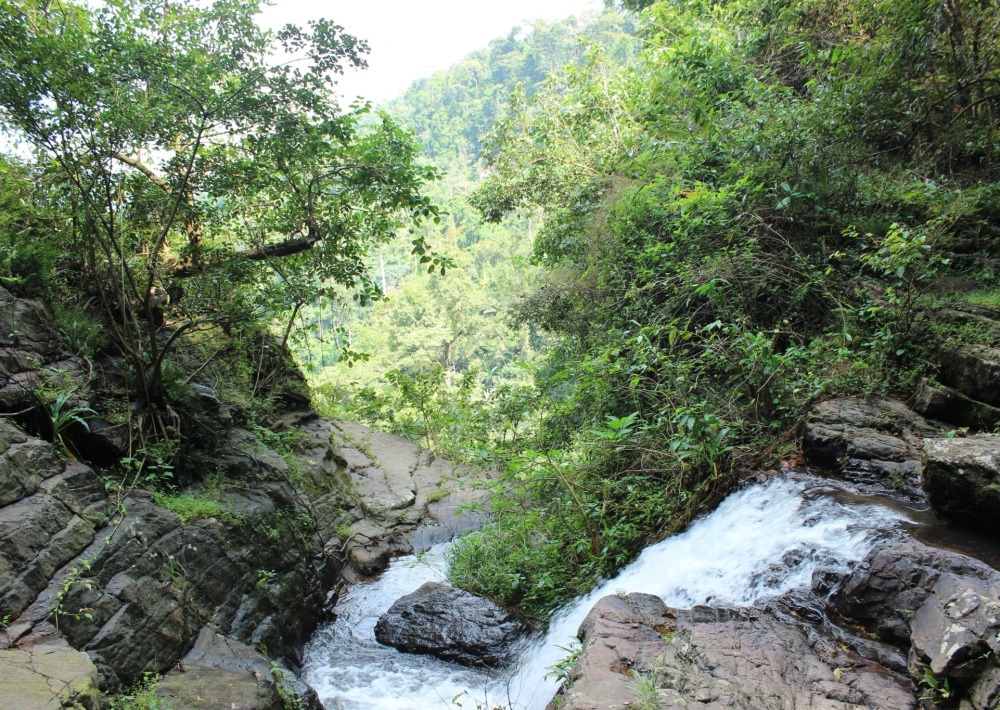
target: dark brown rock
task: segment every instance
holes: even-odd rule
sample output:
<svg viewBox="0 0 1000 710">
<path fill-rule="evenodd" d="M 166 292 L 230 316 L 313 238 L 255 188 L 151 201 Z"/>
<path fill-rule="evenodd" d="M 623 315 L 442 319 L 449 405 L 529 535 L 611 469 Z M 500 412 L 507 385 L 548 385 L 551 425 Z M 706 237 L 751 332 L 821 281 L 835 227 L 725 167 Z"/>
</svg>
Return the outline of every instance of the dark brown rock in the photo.
<svg viewBox="0 0 1000 710">
<path fill-rule="evenodd" d="M 885 640 L 909 651 L 909 672 L 916 682 L 922 680 L 927 671 L 941 684 L 946 682 L 954 699 L 962 696 L 977 710 L 996 707 L 1000 699 L 1000 637 L 1000 573 L 984 564 L 959 554 L 932 548 L 915 541 L 895 541 L 872 551 L 831 600 L 840 612 Z"/>
<path fill-rule="evenodd" d="M 940 376 L 943 382 L 973 399 L 995 406 L 1000 406 L 1000 349 L 983 345 L 966 345 L 946 353 L 942 359 Z"/>
<path fill-rule="evenodd" d="M 839 612 L 859 622 L 881 639 L 905 649 L 910 645 L 911 619 L 931 594 L 943 574 L 950 574 L 987 581 L 997 579 L 997 572 L 981 562 L 959 554 L 931 547 L 914 540 L 904 540 L 877 546 L 847 578 L 840 589 L 831 598 Z"/>
<path fill-rule="evenodd" d="M 876 483 L 917 497 L 921 495 L 917 470 L 923 438 L 940 436 L 940 429 L 899 401 L 892 399 L 877 399 L 841 398 L 817 404 L 807 417 L 803 437 L 803 452 L 813 463 L 838 470 L 848 480 L 860 483 Z"/>
<path fill-rule="evenodd" d="M 924 379 L 920 383 L 915 400 L 914 408 L 923 415 L 961 427 L 967 427 L 979 430 L 991 430 L 1000 423 L 1000 408 L 975 400 L 952 388 L 942 385 L 935 385 Z"/>
</svg>

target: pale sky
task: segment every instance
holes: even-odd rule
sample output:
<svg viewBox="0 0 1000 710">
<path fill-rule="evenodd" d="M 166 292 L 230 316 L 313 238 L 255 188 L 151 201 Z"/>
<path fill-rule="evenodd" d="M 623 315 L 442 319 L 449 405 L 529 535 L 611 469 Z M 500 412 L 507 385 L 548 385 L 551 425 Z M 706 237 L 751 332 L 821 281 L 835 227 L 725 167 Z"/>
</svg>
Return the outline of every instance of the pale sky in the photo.
<svg viewBox="0 0 1000 710">
<path fill-rule="evenodd" d="M 508 32 L 516 25 L 538 19 L 552 21 L 604 7 L 601 0 L 327 0 L 272 0 L 275 4 L 264 9 L 261 24 L 275 28 L 290 22 L 303 26 L 310 19 L 324 17 L 343 26 L 347 32 L 368 41 L 372 49 L 368 57 L 369 68 L 364 71 L 350 71 L 338 81 L 344 95 L 349 99 L 359 94 L 376 103 L 394 98 L 404 92 L 413 81 L 455 64 L 472 51 L 485 47 L 489 41 Z"/>
</svg>

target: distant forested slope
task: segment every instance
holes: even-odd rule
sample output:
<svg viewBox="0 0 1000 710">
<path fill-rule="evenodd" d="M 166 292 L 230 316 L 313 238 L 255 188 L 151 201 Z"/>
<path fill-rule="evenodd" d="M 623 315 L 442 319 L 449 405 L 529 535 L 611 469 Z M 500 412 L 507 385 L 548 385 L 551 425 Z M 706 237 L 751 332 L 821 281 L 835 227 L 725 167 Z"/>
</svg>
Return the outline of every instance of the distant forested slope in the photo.
<svg viewBox="0 0 1000 710">
<path fill-rule="evenodd" d="M 601 14 L 570 18 L 556 23 L 537 22 L 532 25 L 513 28 L 508 35 L 493 40 L 487 48 L 473 53 L 451 68 L 415 82 L 403 96 L 388 103 L 384 108 L 414 132 L 427 157 L 439 167 L 471 166 L 480 158 L 482 139 L 505 109 L 514 89 L 520 84 L 527 95 L 532 96 L 551 73 L 567 65 L 582 63 L 589 47 L 596 46 L 620 63 L 625 63 L 638 54 L 639 45 L 634 35 L 634 21 L 618 13 L 609 11 Z"/>
<path fill-rule="evenodd" d="M 331 301 L 304 309 L 304 316 L 316 325 L 310 337 L 296 349 L 320 396 L 332 410 L 419 438 L 424 438 L 427 420 L 397 398 L 415 388 L 435 393 L 444 401 L 464 397 L 478 400 L 505 384 L 524 383 L 531 378 L 519 362 L 532 360 L 545 345 L 540 329 L 526 323 L 512 324 L 509 310 L 536 288 L 540 269 L 530 261 L 534 236 L 541 223 L 541 214 L 528 211 L 500 225 L 486 225 L 466 198 L 480 183 L 482 139 L 507 110 L 512 95 L 531 96 L 538 92 L 550 74 L 566 64 L 580 64 L 595 53 L 626 64 L 639 54 L 633 21 L 612 10 L 601 14 L 515 28 L 449 69 L 415 82 L 405 94 L 382 108 L 404 127 L 415 132 L 426 160 L 444 171 L 441 181 L 428 185 L 426 194 L 446 212 L 437 224 L 425 224 L 422 234 L 455 264 L 443 278 L 411 254 L 412 235 L 401 234 L 396 243 L 379 250 L 372 258 L 372 271 L 388 298 L 369 306 Z"/>
</svg>

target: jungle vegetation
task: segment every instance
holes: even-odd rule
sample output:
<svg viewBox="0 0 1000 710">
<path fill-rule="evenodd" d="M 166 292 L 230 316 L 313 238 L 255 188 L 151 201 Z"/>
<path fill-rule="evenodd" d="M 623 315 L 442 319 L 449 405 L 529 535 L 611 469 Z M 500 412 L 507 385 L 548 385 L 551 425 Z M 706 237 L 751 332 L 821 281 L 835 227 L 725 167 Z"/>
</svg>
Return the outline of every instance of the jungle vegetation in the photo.
<svg viewBox="0 0 1000 710">
<path fill-rule="evenodd" d="M 93 361 L 108 355 L 126 362 L 120 416 L 129 426 L 134 456 L 170 473 L 196 454 L 176 410 L 194 373 L 213 379 L 224 396 L 273 411 L 281 405 L 261 375 L 266 332 L 299 358 L 322 413 L 355 418 L 421 440 L 429 449 L 498 469 L 493 523 L 459 541 L 452 562 L 452 580 L 538 619 L 632 558 L 645 544 L 682 527 L 745 476 L 795 452 L 798 423 L 810 402 L 842 392 L 905 392 L 930 369 L 927 348 L 936 340 L 983 336 L 946 326 L 933 312 L 948 301 L 933 287 L 957 276 L 981 303 L 995 303 L 1000 229 L 1000 6 L 990 0 L 630 0 L 595 17 L 517 28 L 450 70 L 425 79 L 378 112 L 365 103 L 340 106 L 334 83 L 338 71 L 363 65 L 367 46 L 329 21 L 268 34 L 253 24 L 258 3 L 46 3 L 0 0 L 0 121 L 22 148 L 4 157 L 0 174 L 0 285 L 55 302 L 68 347 Z"/>
</svg>

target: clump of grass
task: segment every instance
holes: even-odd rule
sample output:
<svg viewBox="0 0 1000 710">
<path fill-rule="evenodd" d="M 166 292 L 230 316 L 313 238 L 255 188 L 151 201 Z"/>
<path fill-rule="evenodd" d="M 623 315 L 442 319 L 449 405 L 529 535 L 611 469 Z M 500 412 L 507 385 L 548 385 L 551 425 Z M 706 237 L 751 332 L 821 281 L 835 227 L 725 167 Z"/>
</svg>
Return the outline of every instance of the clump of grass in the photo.
<svg viewBox="0 0 1000 710">
<path fill-rule="evenodd" d="M 433 490 L 427 494 L 426 500 L 428 504 L 438 502 L 448 497 L 451 491 L 446 487 L 442 487 Z"/>
<path fill-rule="evenodd" d="M 157 493 L 154 498 L 157 504 L 175 513 L 185 525 L 196 520 L 214 518 L 227 525 L 237 522 L 236 516 L 229 510 L 216 500 L 191 494 L 179 494 Z"/>
<path fill-rule="evenodd" d="M 970 304 L 996 310 L 1000 310 L 1000 290 L 994 290 L 990 291 L 984 290 L 980 290 L 966 294 L 965 299 Z"/>
<path fill-rule="evenodd" d="M 147 673 L 142 681 L 110 698 L 110 702 L 107 706 L 107 710 L 173 710 L 172 704 L 156 696 L 159 678 L 156 674 Z"/>
</svg>

